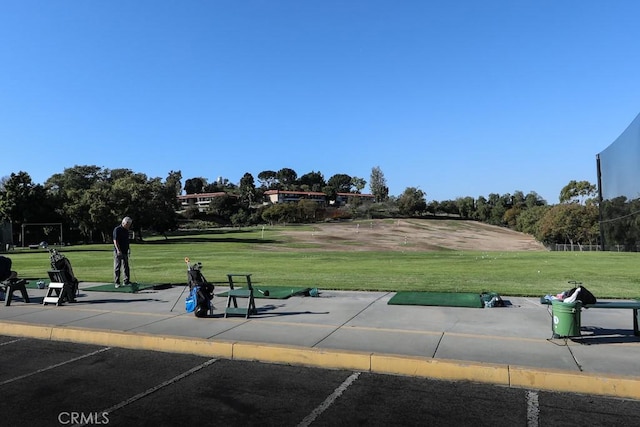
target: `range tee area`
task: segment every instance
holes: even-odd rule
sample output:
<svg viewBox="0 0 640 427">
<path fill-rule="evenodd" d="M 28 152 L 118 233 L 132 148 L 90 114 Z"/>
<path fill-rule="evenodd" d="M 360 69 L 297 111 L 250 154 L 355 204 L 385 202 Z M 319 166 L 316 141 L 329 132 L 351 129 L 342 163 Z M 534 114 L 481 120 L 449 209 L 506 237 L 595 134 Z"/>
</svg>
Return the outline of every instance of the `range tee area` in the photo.
<svg viewBox="0 0 640 427">
<path fill-rule="evenodd" d="M 545 247 L 532 236 L 505 228 L 466 220 L 442 219 L 378 219 L 354 221 L 324 223 L 301 227 L 293 226 L 285 228 L 282 234 L 296 250 L 369 251 L 401 250 L 406 251 L 468 250 L 485 251 L 546 251 Z"/>
</svg>

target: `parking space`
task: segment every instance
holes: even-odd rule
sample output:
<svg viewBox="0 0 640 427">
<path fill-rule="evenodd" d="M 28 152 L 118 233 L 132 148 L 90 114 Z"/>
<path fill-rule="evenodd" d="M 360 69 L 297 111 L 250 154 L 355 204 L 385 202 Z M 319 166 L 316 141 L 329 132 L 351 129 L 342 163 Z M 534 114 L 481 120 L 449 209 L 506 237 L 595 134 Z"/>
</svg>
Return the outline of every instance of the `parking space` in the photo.
<svg viewBox="0 0 640 427">
<path fill-rule="evenodd" d="M 640 417 L 640 402 L 636 401 L 527 390 L 464 382 L 433 381 L 428 379 L 261 363 L 208 358 L 199 356 L 135 350 L 0 336 L 0 351 L 3 361 L 0 373 L 0 388 L 3 425 L 22 426 L 81 425 L 187 425 L 191 423 L 232 426 L 259 425 L 263 426 L 408 425 L 566 425 L 633 425 Z"/>
</svg>

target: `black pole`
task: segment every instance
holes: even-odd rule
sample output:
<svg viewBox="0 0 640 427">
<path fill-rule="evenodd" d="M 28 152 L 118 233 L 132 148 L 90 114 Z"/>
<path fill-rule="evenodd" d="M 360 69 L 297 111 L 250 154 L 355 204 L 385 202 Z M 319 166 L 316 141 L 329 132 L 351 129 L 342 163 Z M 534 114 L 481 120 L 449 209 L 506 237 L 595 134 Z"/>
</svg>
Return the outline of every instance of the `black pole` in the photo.
<svg viewBox="0 0 640 427">
<path fill-rule="evenodd" d="M 597 175 L 598 196 L 599 216 L 599 229 L 601 250 L 604 251 L 606 246 L 605 243 L 603 227 L 602 219 L 603 217 L 603 203 L 602 188 L 601 169 L 600 158 L 599 154 L 596 155 Z"/>
</svg>

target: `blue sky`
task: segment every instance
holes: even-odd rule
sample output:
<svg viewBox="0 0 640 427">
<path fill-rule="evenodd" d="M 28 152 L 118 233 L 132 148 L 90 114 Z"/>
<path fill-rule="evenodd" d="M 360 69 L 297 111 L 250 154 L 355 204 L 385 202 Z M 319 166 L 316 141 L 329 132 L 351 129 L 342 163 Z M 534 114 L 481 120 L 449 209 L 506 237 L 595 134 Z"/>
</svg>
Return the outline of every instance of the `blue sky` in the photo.
<svg viewBox="0 0 640 427">
<path fill-rule="evenodd" d="M 380 166 L 392 195 L 400 195 L 408 186 L 424 190 L 428 201 L 534 191 L 551 203 L 557 203 L 560 190 L 571 180 L 597 181 L 595 156 L 616 139 L 640 112 L 640 60 L 638 54 L 640 2 L 633 0 L 503 1 L 279 0 L 170 0 L 4 0 L 0 1 L 0 178 L 25 170 L 37 184 L 73 165 L 96 165 L 107 169 L 124 168 L 164 179 L 170 171 L 182 171 L 183 180 L 201 176 L 213 182 L 219 175 L 237 184 L 244 173 L 291 168 L 299 174 L 321 171 L 326 179 L 341 173 L 369 180 L 372 167 Z"/>
</svg>

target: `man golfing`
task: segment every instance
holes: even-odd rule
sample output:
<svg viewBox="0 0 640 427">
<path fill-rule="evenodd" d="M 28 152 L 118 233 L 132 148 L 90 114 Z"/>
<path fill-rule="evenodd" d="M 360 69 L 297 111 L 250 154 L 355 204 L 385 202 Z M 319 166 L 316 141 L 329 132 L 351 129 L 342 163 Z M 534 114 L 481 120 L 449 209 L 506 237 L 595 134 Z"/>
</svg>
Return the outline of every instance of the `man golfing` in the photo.
<svg viewBox="0 0 640 427">
<path fill-rule="evenodd" d="M 121 270 L 124 270 L 124 278 L 123 285 L 130 285 L 129 246 L 129 230 L 132 224 L 132 219 L 128 216 L 122 219 L 121 224 L 115 227 L 113 231 L 114 257 L 114 281 L 116 289 L 120 287 Z"/>
</svg>

